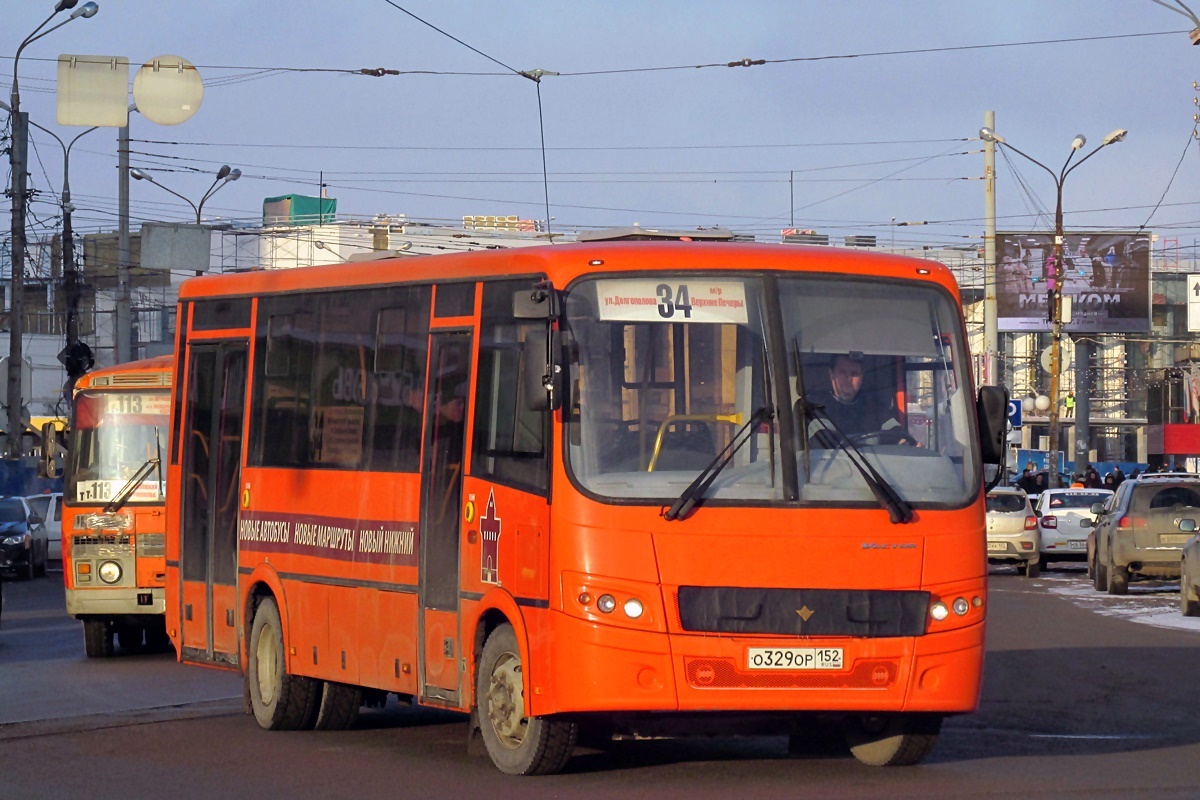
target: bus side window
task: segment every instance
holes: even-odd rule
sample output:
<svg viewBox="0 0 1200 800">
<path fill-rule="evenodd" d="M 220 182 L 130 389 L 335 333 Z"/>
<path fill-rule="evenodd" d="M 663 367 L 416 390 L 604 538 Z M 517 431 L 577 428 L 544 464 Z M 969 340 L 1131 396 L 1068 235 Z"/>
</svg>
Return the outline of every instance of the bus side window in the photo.
<svg viewBox="0 0 1200 800">
<path fill-rule="evenodd" d="M 418 471 L 423 418 L 430 296 L 429 286 L 397 287 L 389 291 L 375 317 L 373 362 L 371 366 L 372 391 L 369 414 L 372 421 L 365 444 L 364 464 L 368 470 L 411 472 Z"/>
<path fill-rule="evenodd" d="M 512 294 L 532 284 L 531 278 L 522 280 L 485 282 L 479 341 L 479 361 L 474 414 L 473 453 L 471 463 L 473 475 L 546 494 L 548 483 L 546 437 L 550 411 L 532 411 L 522 393 L 525 381 L 518 379 L 520 371 L 531 366 L 522 364 L 522 344 L 526 336 L 546 336 L 546 322 L 542 320 L 517 320 L 512 315 Z"/>
</svg>

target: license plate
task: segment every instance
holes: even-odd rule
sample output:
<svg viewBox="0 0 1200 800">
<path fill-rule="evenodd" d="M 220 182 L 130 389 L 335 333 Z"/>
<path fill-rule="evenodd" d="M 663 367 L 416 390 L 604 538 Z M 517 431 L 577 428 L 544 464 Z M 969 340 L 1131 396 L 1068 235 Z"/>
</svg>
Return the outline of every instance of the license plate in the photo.
<svg viewBox="0 0 1200 800">
<path fill-rule="evenodd" d="M 839 670 L 843 668 L 843 648 L 749 648 L 747 654 L 748 668 L 752 670 Z"/>
<path fill-rule="evenodd" d="M 1068 541 L 1068 549 L 1075 550 L 1086 550 L 1086 541 Z"/>
<path fill-rule="evenodd" d="M 1006 551 L 1008 547 L 1007 543 L 1001 542 L 988 542 L 987 547 L 988 551 Z"/>
<path fill-rule="evenodd" d="M 1166 534 L 1164 535 L 1160 535 L 1160 543 L 1167 544 L 1185 544 L 1192 538 L 1193 534 Z"/>
</svg>

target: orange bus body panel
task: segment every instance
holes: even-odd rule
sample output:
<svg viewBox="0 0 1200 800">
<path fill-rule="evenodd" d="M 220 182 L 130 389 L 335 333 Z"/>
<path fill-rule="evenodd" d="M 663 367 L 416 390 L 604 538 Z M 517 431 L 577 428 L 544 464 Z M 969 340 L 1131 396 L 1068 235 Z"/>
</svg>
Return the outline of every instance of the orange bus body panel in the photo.
<svg viewBox="0 0 1200 800">
<path fill-rule="evenodd" d="M 271 593 L 279 604 L 287 642 L 288 672 L 418 696 L 421 653 L 443 652 L 441 662 L 426 661 L 426 683 L 461 691 L 456 707 L 466 711 L 474 705 L 475 666 L 483 631 L 500 618 L 514 626 L 524 670 L 526 708 L 531 715 L 603 711 L 972 711 L 979 699 L 987 593 L 982 492 L 964 509 L 918 510 L 913 524 L 892 525 L 885 510 L 872 508 L 703 507 L 684 522 L 667 522 L 657 505 L 621 505 L 590 499 L 573 484 L 565 465 L 561 409 L 551 425 L 551 500 L 478 477 L 469 470 L 463 479 L 457 613 L 420 608 L 419 539 L 411 552 L 390 561 L 315 555 L 292 544 L 260 540 L 257 525 L 282 521 L 293 527 L 322 520 L 331 525 L 369 519 L 417 531 L 421 520 L 421 474 L 252 467 L 242 459 L 237 598 L 221 598 L 222 608 L 233 608 L 240 667 L 245 669 L 253 596 Z M 588 272 L 713 272 L 742 269 L 737 256 L 749 252 L 746 270 L 880 278 L 936 285 L 958 297 L 951 271 L 937 263 L 824 248 L 646 243 L 610 243 L 463 254 L 198 278 L 182 285 L 181 305 L 217 296 L 246 297 L 410 283 L 438 283 L 530 274 L 546 275 L 557 288 Z M 973 601 L 967 615 L 928 625 L 925 635 L 881 638 L 763 636 L 688 632 L 682 625 L 676 596 L 680 586 L 912 590 Z M 747 646 L 844 647 L 847 663 L 841 671 L 750 671 L 744 666 Z M 603 592 L 640 599 L 647 608 L 641 619 L 619 623 L 580 606 L 579 598 Z M 169 492 L 173 536 L 178 536 L 179 499 Z M 483 518 L 503 529 L 491 552 Z M 431 325 L 477 325 L 477 318 L 440 319 Z M 180 486 L 180 467 L 171 463 L 170 486 Z M 178 562 L 178 541 L 168 541 L 168 558 Z M 185 591 L 182 603 L 203 603 Z M 171 629 L 182 608 L 171 608 Z"/>
</svg>

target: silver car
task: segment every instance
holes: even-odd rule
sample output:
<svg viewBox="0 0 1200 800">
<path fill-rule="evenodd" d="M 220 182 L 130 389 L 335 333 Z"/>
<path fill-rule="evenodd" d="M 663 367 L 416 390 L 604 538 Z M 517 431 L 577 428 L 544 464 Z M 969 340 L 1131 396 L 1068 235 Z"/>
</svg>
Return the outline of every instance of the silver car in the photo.
<svg viewBox="0 0 1200 800">
<path fill-rule="evenodd" d="M 1088 488 L 1061 488 L 1044 490 L 1033 510 L 1038 519 L 1042 569 L 1048 569 L 1051 562 L 1062 561 L 1086 562 L 1088 557 L 1087 544 L 1088 534 L 1097 516 L 1091 509 L 1093 505 L 1106 503 L 1113 495 L 1112 490 Z"/>
<path fill-rule="evenodd" d="M 1025 492 L 1016 487 L 997 487 L 988 493 L 986 500 L 987 514 L 987 547 L 989 563 L 1016 563 L 1019 572 L 1027 577 L 1037 577 L 1040 571 L 1037 521 Z"/>
</svg>

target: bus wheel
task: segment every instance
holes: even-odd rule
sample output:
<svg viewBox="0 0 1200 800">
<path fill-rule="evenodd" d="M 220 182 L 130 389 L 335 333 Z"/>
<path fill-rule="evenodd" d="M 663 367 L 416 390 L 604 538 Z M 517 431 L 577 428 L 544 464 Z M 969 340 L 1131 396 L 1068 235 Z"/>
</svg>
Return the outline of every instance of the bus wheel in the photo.
<svg viewBox="0 0 1200 800">
<path fill-rule="evenodd" d="M 910 714 L 892 715 L 863 717 L 852 721 L 846 731 L 846 739 L 852 753 L 859 762 L 873 766 L 908 766 L 920 762 L 935 746 L 943 718 L 938 715 Z"/>
<path fill-rule="evenodd" d="M 552 774 L 560 771 L 571 757 L 579 730 L 576 724 L 547 718 L 525 716 L 523 673 L 518 643 L 511 625 L 505 624 L 493 630 L 485 642 L 477 672 L 476 698 L 481 735 L 491 760 L 504 773 L 516 775 Z"/>
<path fill-rule="evenodd" d="M 134 624 L 123 624 L 117 626 L 116 631 L 117 640 L 122 650 L 130 652 L 138 651 L 142 648 L 145 632 L 142 626 Z"/>
<path fill-rule="evenodd" d="M 276 603 L 272 598 L 266 598 L 260 603 L 255 614 L 250 637 L 248 667 L 246 674 L 254 716 L 261 727 L 270 730 L 300 730 L 311 726 L 319 696 L 320 682 L 287 673 L 281 620 Z"/>
<path fill-rule="evenodd" d="M 363 699 L 361 687 L 332 682 L 324 682 L 316 718 L 312 728 L 316 730 L 340 731 L 350 729 L 357 718 Z"/>
<path fill-rule="evenodd" d="M 114 651 L 112 627 L 104 620 L 86 619 L 84 623 L 84 633 L 85 655 L 90 658 L 102 658 L 111 657 Z"/>
<path fill-rule="evenodd" d="M 146 647 L 153 652 L 170 652 L 173 650 L 170 639 L 166 631 L 165 622 L 165 617 L 163 618 L 158 618 L 146 626 L 145 635 Z"/>
</svg>

